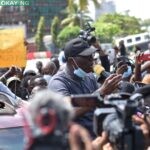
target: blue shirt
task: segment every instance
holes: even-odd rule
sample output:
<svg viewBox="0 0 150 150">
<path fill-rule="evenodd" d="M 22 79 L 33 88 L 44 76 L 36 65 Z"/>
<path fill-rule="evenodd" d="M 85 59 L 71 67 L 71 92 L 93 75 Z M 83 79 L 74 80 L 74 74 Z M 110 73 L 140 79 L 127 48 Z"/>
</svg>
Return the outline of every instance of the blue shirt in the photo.
<svg viewBox="0 0 150 150">
<path fill-rule="evenodd" d="M 1 92 L 7 95 L 9 99 L 11 104 L 15 106 L 17 105 L 18 101 L 20 98 L 18 97 L 13 93 L 11 91 L 8 87 L 1 82 L 0 83 L 0 92 Z"/>
<path fill-rule="evenodd" d="M 73 94 L 87 94 L 92 93 L 98 89 L 98 87 L 96 79 L 92 73 L 87 74 L 87 75 L 84 79 L 80 79 L 74 76 L 69 75 L 69 74 L 66 70 L 62 70 L 64 71 L 59 72 L 55 75 L 52 78 L 50 82 L 48 87 L 52 90 L 52 91 L 57 92 L 66 96 L 69 96 Z M 77 118 L 75 121 L 83 126 L 87 129 L 88 129 L 93 138 L 94 136 L 95 138 L 95 134 L 93 132 L 93 114 L 94 110 L 88 112 L 82 116 Z"/>
</svg>

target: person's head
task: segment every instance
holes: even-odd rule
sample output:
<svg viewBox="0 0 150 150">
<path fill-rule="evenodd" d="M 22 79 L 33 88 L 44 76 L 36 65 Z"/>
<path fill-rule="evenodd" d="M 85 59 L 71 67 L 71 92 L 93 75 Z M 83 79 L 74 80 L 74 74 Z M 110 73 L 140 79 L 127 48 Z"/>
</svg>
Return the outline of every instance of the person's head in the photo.
<svg viewBox="0 0 150 150">
<path fill-rule="evenodd" d="M 57 70 L 58 71 L 60 67 L 60 66 L 59 62 L 58 57 L 54 57 L 51 59 L 52 63 L 53 61 L 56 66 Z"/>
<path fill-rule="evenodd" d="M 11 91 L 18 96 L 19 96 L 21 91 L 20 90 L 21 81 L 18 77 L 14 76 L 12 77 L 11 77 L 7 79 L 7 83 L 6 84 Z"/>
<path fill-rule="evenodd" d="M 122 81 L 119 86 L 119 92 L 123 93 L 127 93 L 132 94 L 135 90 L 135 89 L 134 85 L 129 82 L 125 81 Z"/>
<path fill-rule="evenodd" d="M 39 73 L 42 73 L 42 69 L 43 65 L 41 61 L 37 61 L 36 63 L 36 67 Z"/>
<path fill-rule="evenodd" d="M 119 50 L 119 49 L 116 45 L 113 47 L 115 51 L 115 54 L 118 54 Z"/>
<path fill-rule="evenodd" d="M 43 77 L 43 76 L 38 75 L 40 76 L 36 75 L 38 76 L 33 77 L 30 79 L 29 88 L 29 93 L 31 93 L 32 89 L 36 86 L 40 86 L 44 88 L 48 87 L 47 86 L 47 82 Z"/>
<path fill-rule="evenodd" d="M 25 70 L 23 74 L 23 77 L 30 76 L 36 76 L 36 72 L 33 70 Z"/>
<path fill-rule="evenodd" d="M 135 46 L 135 53 L 137 53 L 137 52 L 142 50 L 140 46 L 136 45 Z"/>
<path fill-rule="evenodd" d="M 53 76 L 57 71 L 58 70 L 55 63 L 52 61 L 50 61 L 46 63 L 43 67 L 42 71 L 44 75 L 49 75 Z"/>
<path fill-rule="evenodd" d="M 124 41 L 122 40 L 120 41 L 119 42 L 120 47 L 122 45 L 124 45 Z"/>
<path fill-rule="evenodd" d="M 24 118 L 26 123 L 25 130 L 26 128 L 25 136 L 27 140 L 28 143 L 25 144 L 29 147 L 27 148 L 34 150 L 36 146 L 40 149 L 42 147 L 50 147 L 47 149 L 53 149 L 57 148 L 59 149 L 63 149 L 63 144 L 62 140 L 65 141 L 65 133 L 71 120 L 73 116 L 73 109 L 69 101 L 65 100 L 65 98 L 61 95 L 55 93 L 49 90 L 45 90 L 37 93 L 33 97 L 30 102 L 31 102 L 27 108 L 27 110 L 24 110 L 25 117 Z M 29 135 L 28 133 L 30 133 L 30 137 Z M 29 142 L 32 141 L 31 143 Z"/>
<path fill-rule="evenodd" d="M 68 64 L 70 68 L 71 67 L 73 71 L 80 68 L 81 69 L 85 72 L 87 73 L 92 72 L 93 72 L 93 61 L 94 53 L 95 53 L 97 49 L 95 47 L 91 46 L 89 46 L 87 42 L 80 38 L 76 38 L 72 40 L 68 42 L 67 42 L 64 48 L 64 52 L 66 61 L 67 61 L 67 66 Z"/>
<path fill-rule="evenodd" d="M 46 90 L 48 88 L 45 86 L 37 85 L 39 86 L 36 86 L 32 89 L 30 97 L 31 98 L 37 93 L 40 91 Z"/>
</svg>

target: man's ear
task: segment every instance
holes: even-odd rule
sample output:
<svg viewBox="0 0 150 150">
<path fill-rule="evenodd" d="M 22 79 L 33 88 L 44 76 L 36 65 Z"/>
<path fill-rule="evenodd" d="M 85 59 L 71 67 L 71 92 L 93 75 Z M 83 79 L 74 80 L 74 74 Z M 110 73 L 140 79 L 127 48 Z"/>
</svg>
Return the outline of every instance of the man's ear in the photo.
<svg viewBox="0 0 150 150">
<path fill-rule="evenodd" d="M 73 65 L 74 67 L 74 61 L 72 57 L 69 57 L 68 60 L 69 64 Z"/>
<path fill-rule="evenodd" d="M 78 67 L 73 57 L 69 57 L 71 58 L 68 58 L 68 62 L 70 66 L 71 66 L 75 69 L 79 68 Z"/>
</svg>

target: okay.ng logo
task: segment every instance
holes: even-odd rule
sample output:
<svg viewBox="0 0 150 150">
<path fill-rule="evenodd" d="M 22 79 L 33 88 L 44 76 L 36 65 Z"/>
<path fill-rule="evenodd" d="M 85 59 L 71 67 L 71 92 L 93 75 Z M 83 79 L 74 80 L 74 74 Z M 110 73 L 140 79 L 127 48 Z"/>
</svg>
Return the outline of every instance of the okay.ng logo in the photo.
<svg viewBox="0 0 150 150">
<path fill-rule="evenodd" d="M 0 0 L 0 6 L 29 6 L 30 4 L 30 0 Z"/>
</svg>

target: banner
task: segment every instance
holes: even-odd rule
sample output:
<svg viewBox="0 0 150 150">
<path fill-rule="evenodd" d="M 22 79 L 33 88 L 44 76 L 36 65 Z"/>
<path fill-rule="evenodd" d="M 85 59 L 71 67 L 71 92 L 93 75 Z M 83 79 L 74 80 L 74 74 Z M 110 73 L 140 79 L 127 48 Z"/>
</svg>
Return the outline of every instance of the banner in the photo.
<svg viewBox="0 0 150 150">
<path fill-rule="evenodd" d="M 20 67 L 25 67 L 26 65 L 26 48 L 24 44 L 24 32 L 22 28 L 19 28 L 15 29 L 6 29 L 0 30 L 0 68 L 9 67 L 13 66 L 12 65 Z"/>
</svg>

